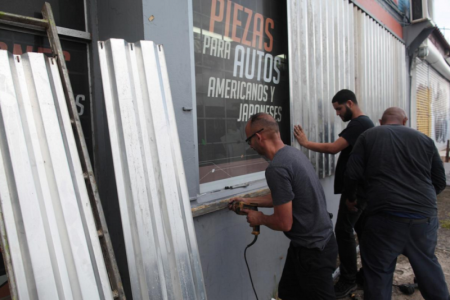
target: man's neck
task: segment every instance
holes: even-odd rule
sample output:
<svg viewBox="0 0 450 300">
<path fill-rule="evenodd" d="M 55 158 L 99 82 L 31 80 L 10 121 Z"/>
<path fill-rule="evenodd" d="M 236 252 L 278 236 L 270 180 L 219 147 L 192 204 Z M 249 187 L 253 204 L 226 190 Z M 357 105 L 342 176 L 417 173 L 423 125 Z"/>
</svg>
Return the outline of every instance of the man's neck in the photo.
<svg viewBox="0 0 450 300">
<path fill-rule="evenodd" d="M 386 122 L 380 125 L 397 125 L 404 126 L 402 123 L 396 122 L 395 121 L 389 122 L 390 121 Z"/>
<path fill-rule="evenodd" d="M 364 114 L 359 108 L 355 108 L 353 111 L 353 113 L 352 120 L 364 115 Z"/>
<path fill-rule="evenodd" d="M 280 140 L 273 143 L 270 148 L 268 148 L 265 157 L 271 161 L 272 161 L 277 152 L 282 149 L 285 145 L 281 140 Z"/>
</svg>

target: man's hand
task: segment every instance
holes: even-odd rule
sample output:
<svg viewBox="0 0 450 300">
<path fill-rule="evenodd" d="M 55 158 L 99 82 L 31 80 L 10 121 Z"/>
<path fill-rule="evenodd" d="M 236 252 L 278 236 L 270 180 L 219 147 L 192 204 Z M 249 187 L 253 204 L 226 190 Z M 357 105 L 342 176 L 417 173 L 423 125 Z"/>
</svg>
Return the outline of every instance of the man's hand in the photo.
<svg viewBox="0 0 450 300">
<path fill-rule="evenodd" d="M 294 128 L 294 135 L 296 139 L 301 146 L 305 146 L 308 142 L 308 139 L 305 134 L 304 131 L 300 125 L 295 125 Z"/>
<path fill-rule="evenodd" d="M 236 202 L 242 202 L 246 203 L 245 198 L 239 197 L 234 197 L 230 199 L 228 205 L 229 210 L 233 210 L 234 211 L 233 207 L 233 203 Z"/>
<path fill-rule="evenodd" d="M 358 208 L 356 207 L 357 203 L 357 201 L 351 202 L 347 199 L 346 198 L 346 203 L 347 207 L 350 212 L 358 212 Z"/>
<path fill-rule="evenodd" d="M 247 221 L 250 225 L 250 227 L 253 227 L 258 225 L 262 225 L 262 220 L 263 214 L 262 212 L 245 209 L 241 210 L 247 214 Z"/>
</svg>

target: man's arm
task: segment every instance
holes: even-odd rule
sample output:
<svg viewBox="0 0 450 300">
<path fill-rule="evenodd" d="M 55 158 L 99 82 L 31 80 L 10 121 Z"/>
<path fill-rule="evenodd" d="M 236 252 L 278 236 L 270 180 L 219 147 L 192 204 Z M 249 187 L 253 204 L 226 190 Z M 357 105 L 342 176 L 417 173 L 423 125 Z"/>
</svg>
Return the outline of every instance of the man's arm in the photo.
<svg viewBox="0 0 450 300">
<path fill-rule="evenodd" d="M 431 177 L 432 183 L 436 191 L 436 194 L 439 194 L 445 189 L 446 185 L 446 179 L 445 170 L 442 161 L 436 148 L 435 146 L 432 160 L 431 173 Z"/>
<path fill-rule="evenodd" d="M 306 148 L 317 152 L 334 154 L 338 153 L 349 146 L 349 144 L 345 138 L 339 137 L 335 142 L 331 143 L 322 143 L 312 142 L 308 141 L 307 137 L 300 125 L 296 125 L 294 128 L 294 135 L 300 145 Z"/>
<path fill-rule="evenodd" d="M 258 225 L 265 225 L 273 230 L 282 231 L 290 231 L 292 227 L 293 221 L 292 205 L 292 201 L 288 202 L 274 207 L 274 214 L 270 215 L 266 215 L 261 212 L 257 211 L 247 210 L 242 210 L 248 213 L 247 220 L 251 227 Z"/>
<path fill-rule="evenodd" d="M 231 209 L 231 203 L 237 201 L 242 201 L 247 204 L 248 204 L 252 203 L 257 204 L 258 207 L 273 207 L 273 202 L 271 193 L 269 193 L 269 194 L 261 196 L 248 198 L 238 197 L 234 197 L 229 200 L 229 209 Z"/>
<path fill-rule="evenodd" d="M 364 143 L 365 139 L 364 136 L 361 136 L 356 143 L 352 151 L 346 166 L 346 169 L 344 177 L 344 193 L 347 198 L 350 202 L 354 202 L 356 199 L 356 191 L 359 180 L 360 182 L 363 178 L 366 166 L 365 157 L 365 150 Z"/>
</svg>

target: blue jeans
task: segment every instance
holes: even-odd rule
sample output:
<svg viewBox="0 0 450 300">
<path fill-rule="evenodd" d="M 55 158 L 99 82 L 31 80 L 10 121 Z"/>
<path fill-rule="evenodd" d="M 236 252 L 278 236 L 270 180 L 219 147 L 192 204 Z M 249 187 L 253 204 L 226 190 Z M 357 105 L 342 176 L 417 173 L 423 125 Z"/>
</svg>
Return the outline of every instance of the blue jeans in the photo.
<svg viewBox="0 0 450 300">
<path fill-rule="evenodd" d="M 434 217 L 420 221 L 379 214 L 368 217 L 365 223 L 361 245 L 361 255 L 364 268 L 365 283 L 364 288 L 364 300 L 378 300 L 391 299 L 393 275 L 396 265 L 398 255 L 403 254 L 408 258 L 413 269 L 422 296 L 427 300 L 449 300 L 449 293 L 441 267 L 435 255 L 435 250 L 437 239 L 438 219 Z"/>
<path fill-rule="evenodd" d="M 312 249 L 301 247 L 295 247 L 291 244 L 289 248 L 285 264 L 279 286 L 279 297 L 284 300 L 299 300 L 301 299 L 316 300 L 324 299 L 329 300 L 336 300 L 334 291 L 332 275 L 336 266 L 337 250 L 336 240 L 333 233 L 324 249 L 320 250 L 316 248 Z"/>
</svg>

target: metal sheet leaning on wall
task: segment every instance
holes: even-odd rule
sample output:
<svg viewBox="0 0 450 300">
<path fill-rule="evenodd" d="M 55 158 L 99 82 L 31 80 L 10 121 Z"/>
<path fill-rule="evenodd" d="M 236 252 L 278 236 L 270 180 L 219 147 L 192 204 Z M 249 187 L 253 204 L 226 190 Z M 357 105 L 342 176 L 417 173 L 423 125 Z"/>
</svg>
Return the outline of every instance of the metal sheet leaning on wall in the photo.
<svg viewBox="0 0 450 300">
<path fill-rule="evenodd" d="M 1 123 L 4 131 L 0 139 L 0 196 L 6 234 L 2 236 L 2 244 L 7 246 L 11 259 L 19 299 L 112 299 L 113 297 L 97 232 L 69 115 L 56 62 L 53 58 L 46 60 L 43 54 L 31 53 L 14 57 L 5 50 L 0 50 L 0 76 L 4 81 L 0 88 Z"/>
<path fill-rule="evenodd" d="M 133 299 L 206 299 L 206 294 L 189 200 L 167 71 L 166 62 L 162 45 L 157 45 L 150 41 L 144 41 L 134 44 L 118 39 L 111 39 L 105 42 L 99 42 L 99 52 L 111 144 L 120 210 L 124 234 Z"/>
</svg>

